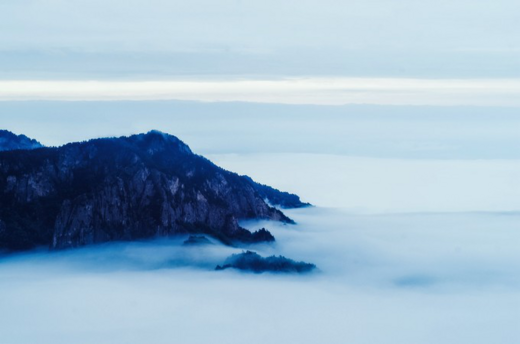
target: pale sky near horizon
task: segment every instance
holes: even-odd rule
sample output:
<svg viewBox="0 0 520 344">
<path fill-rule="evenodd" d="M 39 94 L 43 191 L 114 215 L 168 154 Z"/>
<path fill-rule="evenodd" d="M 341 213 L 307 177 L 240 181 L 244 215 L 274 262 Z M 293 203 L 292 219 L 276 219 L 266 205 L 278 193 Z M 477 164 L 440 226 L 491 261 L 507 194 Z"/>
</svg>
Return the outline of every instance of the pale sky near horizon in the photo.
<svg viewBox="0 0 520 344">
<path fill-rule="evenodd" d="M 15 0 L 0 1 L 0 67 L 0 80 L 94 80 L 103 79 L 134 80 L 166 80 L 189 76 L 259 78 L 268 80 L 281 77 L 322 77 L 449 78 L 520 78 L 520 5 L 514 0 L 447 1 L 443 0 L 357 0 L 287 0 L 283 1 L 199 0 L 190 1 L 170 0 Z"/>
<path fill-rule="evenodd" d="M 252 153 L 331 154 L 380 158 L 407 159 L 520 159 L 520 118 L 518 108 L 486 107 L 394 106 L 360 105 L 337 106 L 266 104 L 242 102 L 224 102 L 212 103 L 184 101 L 0 101 L 0 127 L 39 140 L 43 145 L 57 146 L 72 142 L 101 137 L 130 135 L 155 129 L 177 136 L 199 154 L 247 154 Z"/>
<path fill-rule="evenodd" d="M 240 101 L 269 103 L 334 105 L 351 104 L 474 106 L 520 106 L 520 5 L 514 0 L 449 1 L 443 0 L 341 0 L 287 0 L 283 1 L 201 0 L 188 1 L 172 0 L 26 0 L 20 1 L 6 0 L 0 2 L 0 100 L 161 100 Z"/>
</svg>

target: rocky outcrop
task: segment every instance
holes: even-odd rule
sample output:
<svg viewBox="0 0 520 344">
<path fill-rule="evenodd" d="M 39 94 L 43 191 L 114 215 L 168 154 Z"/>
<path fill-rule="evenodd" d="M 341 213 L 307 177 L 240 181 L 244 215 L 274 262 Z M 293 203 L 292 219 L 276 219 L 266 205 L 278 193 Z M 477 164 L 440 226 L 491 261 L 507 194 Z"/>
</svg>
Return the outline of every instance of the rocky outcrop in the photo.
<svg viewBox="0 0 520 344">
<path fill-rule="evenodd" d="M 39 148 L 43 147 L 37 140 L 31 139 L 24 135 L 17 135 L 9 131 L 5 130 L 0 130 L 0 151 L 14 150 L 27 149 L 32 149 Z"/>
<path fill-rule="evenodd" d="M 293 221 L 271 205 L 298 207 L 306 205 L 297 196 L 281 192 L 256 183 L 249 178 L 224 170 L 202 157 L 193 153 L 188 146 L 174 136 L 154 131 L 128 137 L 99 139 L 52 148 L 0 152 L 0 223 L 4 229 L 0 231 L 0 249 L 19 250 L 47 244 L 54 249 L 74 247 L 115 240 L 129 240 L 182 234 L 197 233 L 210 235 L 224 243 L 273 241 L 274 237 L 265 229 L 252 233 L 238 225 L 237 219 L 267 219 L 289 223 Z"/>
<path fill-rule="evenodd" d="M 219 265 L 214 269 L 218 271 L 231 268 L 246 271 L 257 273 L 267 272 L 284 273 L 305 273 L 310 272 L 316 268 L 314 264 L 302 262 L 297 262 L 282 256 L 271 256 L 265 258 L 252 251 L 248 251 L 238 254 L 234 254 L 227 258 L 223 265 Z"/>
<path fill-rule="evenodd" d="M 251 184 L 262 198 L 263 198 L 270 204 L 278 206 L 285 209 L 306 207 L 311 205 L 308 203 L 303 203 L 297 195 L 291 194 L 287 192 L 282 192 L 269 186 L 261 184 L 254 182 L 249 176 L 244 176 Z"/>
<path fill-rule="evenodd" d="M 203 235 L 190 235 L 189 238 L 184 241 L 182 245 L 185 246 L 197 246 L 208 245 L 212 245 L 212 243 L 208 238 Z"/>
</svg>

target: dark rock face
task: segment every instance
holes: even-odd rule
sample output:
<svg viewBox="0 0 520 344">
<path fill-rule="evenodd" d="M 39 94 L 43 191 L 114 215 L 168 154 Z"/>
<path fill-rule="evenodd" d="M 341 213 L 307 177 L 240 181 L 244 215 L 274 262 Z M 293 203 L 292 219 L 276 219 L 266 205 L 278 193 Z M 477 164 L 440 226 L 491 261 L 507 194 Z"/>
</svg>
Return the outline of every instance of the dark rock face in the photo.
<svg viewBox="0 0 520 344">
<path fill-rule="evenodd" d="M 237 239 L 242 242 L 245 243 L 253 244 L 263 242 L 274 242 L 275 240 L 274 236 L 268 231 L 264 228 L 261 229 L 252 233 L 248 231 L 242 231 L 239 233 L 237 233 Z"/>
<path fill-rule="evenodd" d="M 262 197 L 270 203 L 270 204 L 278 206 L 285 209 L 296 208 L 300 208 L 304 207 L 311 206 L 311 204 L 301 202 L 300 198 L 296 195 L 285 192 L 282 192 L 273 188 L 269 186 L 260 184 L 255 182 L 247 176 L 243 176 L 252 183 L 259 194 Z"/>
<path fill-rule="evenodd" d="M 299 262 L 280 256 L 262 257 L 256 253 L 251 251 L 247 251 L 240 254 L 234 254 L 226 259 L 223 266 L 218 265 L 215 270 L 222 270 L 230 268 L 257 273 L 268 272 L 291 273 L 305 273 L 313 270 L 317 267 L 313 264 L 303 262 Z"/>
<path fill-rule="evenodd" d="M 205 245 L 209 245 L 213 244 L 205 236 L 201 235 L 190 235 L 188 239 L 187 239 L 183 242 L 183 246 L 194 246 Z"/>
<path fill-rule="evenodd" d="M 267 198 L 270 204 L 304 206 L 297 196 L 270 189 L 268 195 L 264 192 L 265 186 L 257 184 L 247 177 L 241 176 L 218 167 L 206 159 L 191 152 L 190 148 L 174 136 L 153 131 L 148 133 L 127 137 L 100 139 L 68 144 L 62 147 L 0 152 L 0 250 L 21 250 L 43 245 L 47 245 L 54 249 L 67 248 L 115 240 L 128 240 L 191 233 L 199 233 L 211 235 L 224 243 L 270 241 L 274 240 L 271 234 L 264 230 L 252 233 L 238 225 L 237 219 L 260 218 L 292 223 L 291 219 L 265 202 Z"/>
<path fill-rule="evenodd" d="M 43 147 L 37 140 L 31 139 L 24 135 L 17 135 L 9 131 L 5 130 L 0 130 L 0 151 L 16 150 L 25 149 L 32 149 L 39 148 Z"/>
</svg>

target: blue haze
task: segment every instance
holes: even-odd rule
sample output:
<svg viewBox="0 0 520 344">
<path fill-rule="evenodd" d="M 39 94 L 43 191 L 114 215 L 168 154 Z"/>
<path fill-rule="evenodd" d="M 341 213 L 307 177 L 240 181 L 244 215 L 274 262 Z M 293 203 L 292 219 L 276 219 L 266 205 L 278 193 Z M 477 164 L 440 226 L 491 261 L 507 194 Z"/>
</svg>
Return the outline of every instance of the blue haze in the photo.
<svg viewBox="0 0 520 344">
<path fill-rule="evenodd" d="M 518 3 L 512 0 L 452 1 L 372 0 L 368 1 L 308 0 L 273 1 L 199 0 L 187 2 L 178 0 L 123 1 L 79 0 L 9 0 L 0 2 L 0 79 L 93 79 L 107 78 L 156 79 L 192 75 L 202 76 L 270 77 L 294 75 L 322 75 L 456 78 L 489 77 L 519 77 L 520 27 L 517 15 Z"/>
<path fill-rule="evenodd" d="M 212 103 L 169 101 L 142 101 L 74 102 L 30 101 L 26 102 L 0 102 L 0 119 L 1 127 L 32 137 L 47 145 L 58 145 L 97 137 L 127 135 L 156 129 L 178 136 L 200 154 L 262 153 L 320 153 L 383 158 L 446 159 L 520 159 L 520 151 L 517 147 L 520 140 L 520 116 L 518 108 L 479 107 L 398 106 L 353 105 L 339 106 L 288 105 L 244 103 Z"/>
</svg>

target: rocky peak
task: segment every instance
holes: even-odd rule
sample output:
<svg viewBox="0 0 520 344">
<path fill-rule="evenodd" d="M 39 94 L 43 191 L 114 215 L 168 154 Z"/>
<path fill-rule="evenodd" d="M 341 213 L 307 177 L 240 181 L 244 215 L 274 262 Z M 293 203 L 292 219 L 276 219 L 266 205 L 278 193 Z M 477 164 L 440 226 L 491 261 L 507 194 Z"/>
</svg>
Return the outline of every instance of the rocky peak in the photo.
<svg viewBox="0 0 520 344">
<path fill-rule="evenodd" d="M 17 135 L 9 131 L 5 130 L 0 130 L 0 151 L 16 150 L 25 149 L 32 149 L 44 147 L 37 140 L 31 139 L 24 135 Z"/>
<path fill-rule="evenodd" d="M 192 153 L 188 146 L 174 136 L 155 131 L 144 134 L 115 138 L 105 138 L 69 144 L 61 147 L 7 152 L 0 152 L 0 191 L 0 220 L 1 224 L 0 249 L 15 250 L 47 245 L 53 248 L 66 248 L 117 240 L 128 240 L 182 234 L 206 234 L 226 244 L 265 242 L 275 241 L 273 237 L 265 228 L 252 233 L 238 225 L 237 219 L 267 219 L 289 223 L 294 222 L 273 206 L 288 208 L 305 206 L 298 197 L 255 182 L 251 179 L 222 169 L 203 157 Z"/>
<path fill-rule="evenodd" d="M 147 133 L 129 136 L 127 142 L 134 145 L 152 155 L 158 152 L 166 152 L 170 154 L 176 153 L 179 154 L 193 154 L 189 146 L 176 137 L 156 130 L 152 130 Z"/>
</svg>

